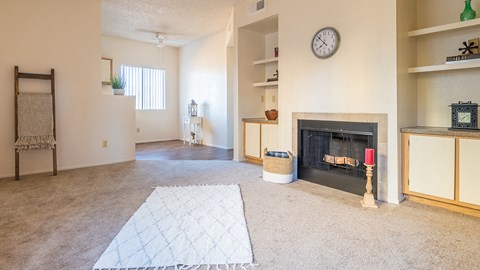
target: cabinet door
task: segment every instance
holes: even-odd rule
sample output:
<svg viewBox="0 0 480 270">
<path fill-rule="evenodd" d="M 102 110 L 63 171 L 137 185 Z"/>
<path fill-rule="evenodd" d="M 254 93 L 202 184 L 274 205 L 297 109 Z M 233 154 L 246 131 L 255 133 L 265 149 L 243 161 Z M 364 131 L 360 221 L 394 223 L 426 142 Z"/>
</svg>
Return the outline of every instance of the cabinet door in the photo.
<svg viewBox="0 0 480 270">
<path fill-rule="evenodd" d="M 447 199 L 454 200 L 455 170 L 455 138 L 438 137 L 420 136 L 410 135 L 409 160 L 409 190 L 415 192 Z"/>
<path fill-rule="evenodd" d="M 261 156 L 263 160 L 264 153 L 264 149 L 266 148 L 270 150 L 278 150 L 278 126 L 275 124 L 262 124 L 261 127 Z"/>
<path fill-rule="evenodd" d="M 260 124 L 258 123 L 245 123 L 245 136 L 244 151 L 245 157 L 261 158 L 261 147 L 260 143 L 261 131 Z"/>
<path fill-rule="evenodd" d="M 460 139 L 459 142 L 459 199 L 461 202 L 473 204 L 480 205 L 480 170 L 479 161 L 478 157 L 480 152 L 480 140 L 470 139 Z"/>
</svg>

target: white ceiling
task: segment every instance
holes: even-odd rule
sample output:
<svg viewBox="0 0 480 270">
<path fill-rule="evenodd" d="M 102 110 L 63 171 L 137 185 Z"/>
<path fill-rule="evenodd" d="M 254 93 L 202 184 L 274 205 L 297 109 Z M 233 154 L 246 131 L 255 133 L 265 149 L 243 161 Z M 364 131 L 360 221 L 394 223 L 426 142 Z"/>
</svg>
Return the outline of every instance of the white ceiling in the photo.
<svg viewBox="0 0 480 270">
<path fill-rule="evenodd" d="M 102 33 L 108 35 L 141 41 L 156 43 L 155 33 L 158 32 L 167 34 L 166 44 L 172 46 L 181 46 L 196 39 L 210 35 L 226 28 L 234 5 L 243 0 L 102 0 Z"/>
</svg>

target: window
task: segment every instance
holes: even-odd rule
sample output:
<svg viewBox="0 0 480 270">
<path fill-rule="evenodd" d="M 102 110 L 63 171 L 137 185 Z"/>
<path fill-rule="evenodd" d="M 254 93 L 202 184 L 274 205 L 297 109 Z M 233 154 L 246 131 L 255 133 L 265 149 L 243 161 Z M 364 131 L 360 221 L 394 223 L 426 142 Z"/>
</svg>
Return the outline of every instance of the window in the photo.
<svg viewBox="0 0 480 270">
<path fill-rule="evenodd" d="M 121 74 L 126 82 L 125 95 L 132 96 L 136 96 L 136 110 L 165 110 L 165 71 L 160 69 L 125 66 L 121 66 Z"/>
</svg>

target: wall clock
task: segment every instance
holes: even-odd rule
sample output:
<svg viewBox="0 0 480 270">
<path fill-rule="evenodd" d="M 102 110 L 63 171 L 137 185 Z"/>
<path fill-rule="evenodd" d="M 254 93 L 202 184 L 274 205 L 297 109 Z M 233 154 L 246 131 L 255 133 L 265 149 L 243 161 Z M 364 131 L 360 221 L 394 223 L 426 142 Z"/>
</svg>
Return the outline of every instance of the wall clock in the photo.
<svg viewBox="0 0 480 270">
<path fill-rule="evenodd" d="M 339 32 L 335 28 L 331 27 L 325 27 L 316 32 L 312 40 L 311 45 L 312 51 L 317 58 L 324 59 L 331 57 L 334 53 L 335 54 L 338 49 L 340 45 L 341 38 Z"/>
<path fill-rule="evenodd" d="M 475 103 L 470 102 L 472 101 L 466 102 L 455 103 L 451 104 L 452 111 L 451 112 L 451 117 L 452 125 L 451 129 L 474 129 L 474 130 L 478 128 L 478 121 L 477 123 L 478 115 L 478 105 Z"/>
</svg>

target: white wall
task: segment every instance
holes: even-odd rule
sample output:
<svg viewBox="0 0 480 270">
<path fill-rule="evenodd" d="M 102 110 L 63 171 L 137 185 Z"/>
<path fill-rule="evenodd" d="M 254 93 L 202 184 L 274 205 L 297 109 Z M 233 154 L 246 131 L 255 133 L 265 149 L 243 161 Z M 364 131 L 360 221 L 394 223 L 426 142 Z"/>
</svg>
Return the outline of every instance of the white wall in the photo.
<svg viewBox="0 0 480 270">
<path fill-rule="evenodd" d="M 279 117 L 279 145 L 281 149 L 292 150 L 292 112 L 351 113 L 388 113 L 388 201 L 396 203 L 401 195 L 398 187 L 397 144 L 397 128 L 396 55 L 396 2 L 379 0 L 357 1 L 353 0 L 331 1 L 304 0 L 293 3 L 289 1 L 269 1 L 265 11 L 253 16 L 247 16 L 248 0 L 238 4 L 235 9 L 236 44 L 240 44 L 238 28 L 274 15 L 278 15 L 279 25 L 278 37 L 279 41 L 279 78 L 278 101 L 279 115 L 287 117 Z M 330 59 L 322 60 L 315 57 L 310 49 L 311 40 L 316 31 L 325 26 L 332 26 L 339 30 L 342 39 L 339 51 Z M 241 149 L 241 116 L 235 115 L 236 136 L 235 143 L 236 149 Z M 243 99 L 243 89 L 236 88 L 236 101 Z M 241 151 L 235 151 L 235 158 L 240 159 Z M 242 57 L 237 50 L 236 57 L 238 62 Z M 238 85 L 242 84 L 243 78 L 238 78 Z M 263 117 L 260 113 L 257 117 Z"/>
<path fill-rule="evenodd" d="M 228 47 L 227 50 L 227 148 L 232 149 L 234 144 L 233 143 L 233 124 L 234 126 L 233 115 L 234 110 L 233 101 L 233 95 L 234 83 L 233 79 L 234 75 L 234 51 L 233 47 Z M 233 33 L 233 27 L 232 30 Z"/>
<path fill-rule="evenodd" d="M 82 1 L 47 0 L 43 1 L 27 0 L 3 0 L 0 12 L 0 79 L 2 83 L 0 105 L 0 177 L 14 176 L 14 83 L 13 74 L 14 66 L 18 65 L 23 72 L 40 73 L 48 73 L 51 67 L 56 71 L 56 92 L 58 160 L 59 170 L 63 169 L 95 165 L 130 160 L 135 158 L 134 133 L 134 100 L 129 97 L 106 96 L 101 94 L 100 63 L 101 54 L 100 43 L 100 0 Z M 51 151 L 31 151 L 21 154 L 21 174 L 47 171 L 51 171 Z M 38 82 L 21 80 L 20 90 L 47 89 L 45 82 Z M 102 148 L 102 140 L 108 140 L 108 148 Z"/>
<path fill-rule="evenodd" d="M 158 48 L 155 44 L 130 40 L 109 36 L 102 36 L 102 57 L 113 58 L 113 72 L 119 74 L 121 65 L 156 68 L 164 68 L 166 72 L 166 110 L 140 110 L 136 111 L 136 143 L 179 139 L 178 94 L 178 48 L 167 46 L 163 48 Z M 103 92 L 111 94 L 111 86 L 103 86 Z"/>
<path fill-rule="evenodd" d="M 229 131 L 228 118 L 229 114 L 228 109 L 230 103 L 227 84 L 227 59 L 226 34 L 224 30 L 220 32 L 193 42 L 182 47 L 180 50 L 179 101 L 179 120 L 187 114 L 188 105 L 193 98 L 199 106 L 199 116 L 203 117 L 203 144 L 226 149 L 231 148 L 229 141 Z"/>
</svg>

